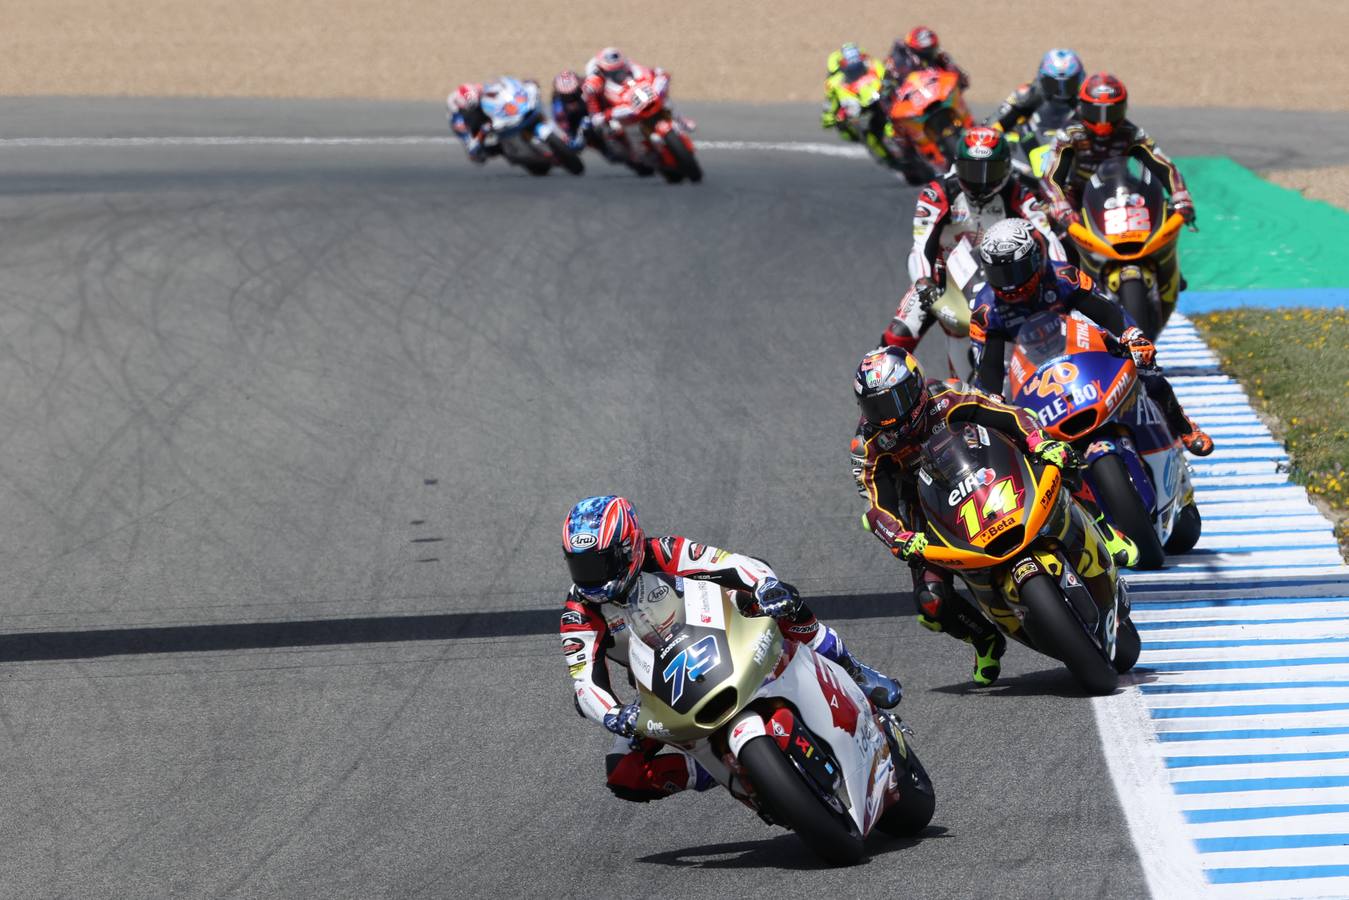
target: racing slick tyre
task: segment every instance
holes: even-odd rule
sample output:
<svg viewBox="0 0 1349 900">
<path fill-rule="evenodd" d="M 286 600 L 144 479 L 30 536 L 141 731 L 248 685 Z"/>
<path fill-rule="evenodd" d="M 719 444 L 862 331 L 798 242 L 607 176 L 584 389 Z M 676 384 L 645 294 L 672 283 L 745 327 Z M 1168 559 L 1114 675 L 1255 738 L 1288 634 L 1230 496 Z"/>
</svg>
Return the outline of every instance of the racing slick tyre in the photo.
<svg viewBox="0 0 1349 900">
<path fill-rule="evenodd" d="M 584 171 L 584 163 L 576 152 L 560 135 L 554 134 L 548 137 L 547 142 L 549 150 L 560 166 L 573 175 L 581 175 Z"/>
<path fill-rule="evenodd" d="M 1104 454 L 1090 464 L 1091 489 L 1100 497 L 1112 523 L 1137 545 L 1139 553 L 1138 569 L 1159 569 L 1165 562 L 1166 552 L 1158 537 L 1150 516 L 1134 486 L 1124 462 L 1113 454 Z"/>
<path fill-rule="evenodd" d="M 1166 553 L 1176 554 L 1188 552 L 1196 545 L 1201 535 L 1202 527 L 1202 517 L 1193 499 L 1189 504 L 1182 508 L 1165 546 Z"/>
<path fill-rule="evenodd" d="M 1149 339 L 1155 341 L 1160 329 L 1157 312 L 1152 303 L 1146 283 L 1137 277 L 1119 282 L 1119 303 Z"/>
<path fill-rule="evenodd" d="M 773 820 L 790 828 L 812 852 L 831 864 L 842 865 L 857 863 L 862 857 L 864 849 L 861 837 L 851 832 L 837 813 L 827 808 L 771 737 L 759 736 L 750 739 L 740 751 L 739 762 L 745 768 L 757 799 Z"/>
<path fill-rule="evenodd" d="M 1024 625 L 1037 649 L 1062 661 L 1087 693 L 1095 695 L 1111 694 L 1118 685 L 1118 673 L 1112 663 L 1096 645 L 1052 579 L 1043 573 L 1031 577 L 1019 587 L 1020 601 L 1027 609 Z"/>
<path fill-rule="evenodd" d="M 1136 663 L 1141 652 L 1141 637 L 1137 628 L 1127 616 L 1118 627 L 1116 639 L 1116 650 L 1114 662 L 1114 667 L 1117 673 L 1123 674 L 1131 670 Z"/>
<path fill-rule="evenodd" d="M 890 835 L 901 837 L 912 837 L 923 831 L 931 821 L 935 811 L 935 790 L 929 776 L 910 743 L 906 741 L 907 765 L 900 759 L 895 759 L 898 770 L 896 777 L 899 785 L 900 797 L 876 822 L 876 828 Z"/>
<path fill-rule="evenodd" d="M 530 162 L 521 164 L 532 176 L 546 176 L 551 172 L 552 165 L 546 162 Z"/>
<path fill-rule="evenodd" d="M 703 174 L 699 163 L 693 151 L 686 142 L 687 140 L 683 134 L 672 129 L 666 136 L 666 145 L 677 164 L 679 171 L 688 178 L 691 183 L 698 183 L 702 180 Z"/>
</svg>

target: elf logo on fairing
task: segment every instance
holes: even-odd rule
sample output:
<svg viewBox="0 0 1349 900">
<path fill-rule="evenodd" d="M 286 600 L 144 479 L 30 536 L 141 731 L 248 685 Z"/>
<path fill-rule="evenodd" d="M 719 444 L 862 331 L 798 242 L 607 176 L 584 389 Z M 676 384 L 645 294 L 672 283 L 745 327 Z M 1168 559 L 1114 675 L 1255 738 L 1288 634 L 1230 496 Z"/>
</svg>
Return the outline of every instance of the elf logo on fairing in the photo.
<svg viewBox="0 0 1349 900">
<path fill-rule="evenodd" d="M 976 490 L 992 483 L 996 476 L 994 469 L 984 467 L 966 476 L 950 493 L 948 497 L 948 505 L 955 506 L 963 499 Z"/>
<path fill-rule="evenodd" d="M 672 683 L 670 705 L 677 704 L 682 696 L 687 678 L 696 681 L 720 665 L 721 660 L 715 636 L 708 635 L 683 650 L 671 660 L 662 673 L 662 683 Z"/>
</svg>

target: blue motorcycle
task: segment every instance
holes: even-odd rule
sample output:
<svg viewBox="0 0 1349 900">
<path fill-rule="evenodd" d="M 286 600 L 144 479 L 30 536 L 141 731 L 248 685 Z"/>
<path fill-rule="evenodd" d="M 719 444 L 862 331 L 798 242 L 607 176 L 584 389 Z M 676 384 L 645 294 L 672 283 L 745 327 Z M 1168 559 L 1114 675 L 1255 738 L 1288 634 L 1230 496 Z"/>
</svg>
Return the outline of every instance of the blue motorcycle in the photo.
<svg viewBox="0 0 1349 900">
<path fill-rule="evenodd" d="M 584 172 L 584 164 L 565 136 L 545 115 L 538 85 L 532 81 L 522 82 L 514 78 L 504 77 L 485 85 L 480 106 L 489 123 L 484 141 L 489 146 L 497 146 L 508 161 L 524 168 L 533 175 L 547 175 L 556 165 L 577 176 Z"/>
<path fill-rule="evenodd" d="M 1149 397 L 1131 357 L 1110 335 L 1085 318 L 1046 311 L 1030 317 L 1020 329 L 1009 368 L 1012 401 L 1032 413 L 1046 433 L 1075 447 L 1084 460 L 1085 482 L 1107 518 L 1139 546 L 1139 568 L 1160 569 L 1167 553 L 1185 553 L 1197 544 L 1202 527 L 1188 465 L 1179 438 L 1170 431 L 1158 406 Z"/>
</svg>

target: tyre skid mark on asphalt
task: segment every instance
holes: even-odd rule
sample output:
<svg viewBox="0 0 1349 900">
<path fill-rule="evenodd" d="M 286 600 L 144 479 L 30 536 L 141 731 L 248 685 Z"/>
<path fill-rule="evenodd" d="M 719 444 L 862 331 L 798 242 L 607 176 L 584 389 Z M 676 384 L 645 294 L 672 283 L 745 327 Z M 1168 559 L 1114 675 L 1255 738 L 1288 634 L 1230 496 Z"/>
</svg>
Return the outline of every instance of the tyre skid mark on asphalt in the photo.
<svg viewBox="0 0 1349 900">
<path fill-rule="evenodd" d="M 1171 377 L 1182 403 L 1219 441 L 1218 453 L 1189 461 L 1205 528 L 1194 552 L 1169 560 L 1165 571 L 1129 575 L 1135 618 L 1146 638 L 1138 665 L 1122 692 L 1093 702 L 1112 774 L 1154 897 L 1349 896 L 1349 868 L 1342 863 L 1349 832 L 1349 731 L 1349 572 L 1343 562 L 1330 523 L 1286 475 L 1288 456 L 1256 415 L 1240 385 L 1222 374 L 1191 323 L 1176 315 L 1158 342 L 1160 362 L 1188 369 Z"/>
</svg>

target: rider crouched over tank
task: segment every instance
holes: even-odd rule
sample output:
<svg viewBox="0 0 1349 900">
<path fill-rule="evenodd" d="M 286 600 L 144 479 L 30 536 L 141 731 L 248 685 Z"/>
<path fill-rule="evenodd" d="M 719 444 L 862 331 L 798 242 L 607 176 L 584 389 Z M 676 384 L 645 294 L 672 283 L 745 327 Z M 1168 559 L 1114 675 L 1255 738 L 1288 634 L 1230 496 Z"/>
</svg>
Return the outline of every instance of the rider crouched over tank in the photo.
<svg viewBox="0 0 1349 900">
<path fill-rule="evenodd" d="M 674 536 L 649 537 L 643 532 L 632 504 L 624 498 L 610 495 L 581 499 L 563 521 L 563 550 L 573 583 L 566 600 L 560 628 L 563 652 L 573 681 L 576 709 L 585 717 L 600 724 L 615 735 L 606 763 L 608 787 L 620 798 L 641 803 L 689 789 L 705 791 L 716 783 L 692 758 L 652 739 L 634 739 L 639 703 L 621 703 L 612 692 L 607 662 L 627 667 L 629 634 L 624 604 L 639 579 L 656 573 L 706 581 L 744 594 L 739 608 L 747 616 L 771 616 L 787 639 L 801 642 L 846 670 L 878 707 L 893 708 L 901 699 L 900 683 L 859 662 L 832 628 L 819 622 L 791 585 L 781 581 L 764 561 Z"/>
<path fill-rule="evenodd" d="M 854 391 L 861 416 L 851 447 L 852 471 L 859 493 L 869 504 L 861 523 L 897 557 L 913 566 L 914 600 L 920 624 L 933 631 L 942 632 L 974 646 L 975 660 L 972 678 L 978 685 L 991 685 L 1000 675 L 1000 660 L 1006 649 L 1006 640 L 967 597 L 955 592 L 952 572 L 922 563 L 928 540 L 917 494 L 917 479 L 923 445 L 933 434 L 966 421 L 1005 434 L 1029 455 L 1061 468 L 1072 465 L 1076 455 L 1068 445 L 1048 438 L 1027 412 L 962 384 L 949 384 L 925 377 L 915 357 L 900 347 L 879 347 L 863 357 L 854 377 Z M 1111 554 L 1137 553 L 1131 542 L 1098 517 Z"/>
</svg>

